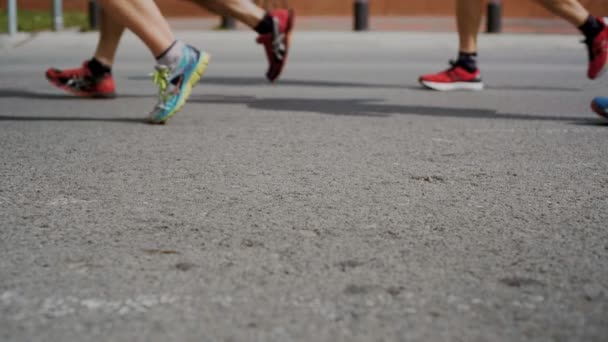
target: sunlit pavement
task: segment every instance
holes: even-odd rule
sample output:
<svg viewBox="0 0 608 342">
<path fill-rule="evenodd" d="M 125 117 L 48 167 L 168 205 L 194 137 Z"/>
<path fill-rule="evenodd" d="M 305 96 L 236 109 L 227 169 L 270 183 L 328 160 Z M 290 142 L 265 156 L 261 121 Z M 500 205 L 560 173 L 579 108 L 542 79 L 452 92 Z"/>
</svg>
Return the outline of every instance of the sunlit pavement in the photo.
<svg viewBox="0 0 608 342">
<path fill-rule="evenodd" d="M 455 34 L 296 32 L 290 58 L 282 80 L 273 86 L 264 80 L 265 56 L 250 32 L 231 32 L 181 32 L 179 36 L 213 54 L 209 70 L 183 110 L 164 126 L 146 125 L 144 119 L 156 100 L 150 76 L 154 60 L 133 36 L 124 38 L 114 71 L 120 97 L 115 100 L 79 100 L 51 87 L 43 77 L 46 67 L 76 67 L 94 51 L 95 34 L 40 34 L 17 48 L 0 49 L 0 341 L 603 341 L 608 334 L 608 126 L 588 109 L 593 96 L 608 95 L 606 80 L 586 81 L 586 51 L 577 36 L 498 35 L 481 37 L 480 64 L 487 90 L 474 93 L 436 93 L 419 88 L 418 75 L 446 68 L 456 52 Z"/>
</svg>

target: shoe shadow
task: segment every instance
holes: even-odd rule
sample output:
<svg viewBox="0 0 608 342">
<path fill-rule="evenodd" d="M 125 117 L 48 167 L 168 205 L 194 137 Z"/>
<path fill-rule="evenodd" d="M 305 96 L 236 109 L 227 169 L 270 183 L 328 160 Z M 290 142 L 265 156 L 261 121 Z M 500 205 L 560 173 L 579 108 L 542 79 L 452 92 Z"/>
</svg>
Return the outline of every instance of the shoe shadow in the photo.
<svg viewBox="0 0 608 342">
<path fill-rule="evenodd" d="M 598 125 L 602 119 L 590 118 L 575 116 L 536 115 L 532 114 L 506 113 L 491 109 L 475 108 L 456 108 L 414 105 L 399 105 L 382 103 L 383 99 L 366 98 L 336 99 L 312 98 L 308 99 L 298 98 L 259 98 L 251 96 L 240 96 L 206 95 L 206 96 L 191 98 L 192 102 L 223 104 L 243 104 L 249 108 L 270 111 L 305 112 L 318 113 L 331 115 L 375 117 L 386 117 L 394 115 L 411 115 L 437 117 L 513 120 L 544 121 L 556 121 L 592 125 Z"/>
<path fill-rule="evenodd" d="M 0 121 L 41 121 L 64 122 L 108 122 L 127 123 L 150 124 L 146 119 L 140 118 L 111 118 L 89 117 L 75 117 L 39 116 L 12 116 L 0 115 Z"/>
<path fill-rule="evenodd" d="M 82 122 L 108 122 L 129 123 L 148 124 L 149 122 L 144 118 L 112 118 L 90 117 L 58 116 L 22 116 L 0 115 L 0 121 L 43 121 L 66 122 L 73 122 L 77 121 Z M 22 89 L 0 89 L 0 98 L 17 98 L 30 99 L 53 100 L 89 101 L 103 101 L 109 99 L 83 98 L 72 95 L 66 94 L 40 93 Z M 151 97 L 146 95 L 136 95 L 120 95 L 120 97 L 133 98 Z"/>
<path fill-rule="evenodd" d="M 319 87 L 338 87 L 361 88 L 376 88 L 399 89 L 410 88 L 416 90 L 422 90 L 422 87 L 413 87 L 395 84 L 380 84 L 368 83 L 350 82 L 311 80 L 281 79 L 276 82 L 277 85 L 292 86 Z M 222 77 L 204 76 L 199 83 L 226 86 L 270 86 L 274 84 L 261 77 Z M 128 80 L 150 80 L 150 77 L 142 76 L 130 76 Z"/>
<path fill-rule="evenodd" d="M 144 118 L 104 118 L 96 117 L 50 116 L 22 116 L 0 115 L 0 121 L 44 121 L 67 122 L 71 121 L 92 122 L 108 122 L 131 123 L 148 123 Z M 21 89 L 0 89 L 0 98 L 19 98 L 30 99 L 53 100 L 89 101 L 97 100 L 101 101 L 106 99 L 83 98 L 67 94 L 40 93 Z M 145 96 L 133 95 L 129 95 L 125 97 L 143 97 Z"/>
<path fill-rule="evenodd" d="M 513 85 L 487 85 L 485 89 L 488 90 L 499 90 L 504 91 L 502 90 L 525 91 L 537 91 L 558 92 L 581 92 L 582 90 L 581 88 L 567 87 L 540 86 L 535 86 Z"/>
<path fill-rule="evenodd" d="M 341 81 L 309 80 L 289 79 L 281 79 L 277 81 L 277 85 L 290 86 L 317 87 L 332 87 L 355 88 L 399 89 L 405 89 L 417 91 L 433 91 L 420 85 L 413 85 L 353 82 Z M 206 76 L 201 79 L 200 83 L 224 86 L 261 86 L 274 85 L 265 79 L 260 77 L 220 77 Z M 502 90 L 525 91 L 569 92 L 578 92 L 583 89 L 572 87 L 537 86 L 515 85 L 492 85 L 486 85 L 486 90 Z M 152 78 L 145 76 L 130 76 L 129 80 L 149 80 Z"/>
<path fill-rule="evenodd" d="M 112 99 L 100 98 L 85 98 L 63 93 L 58 94 L 56 93 L 45 93 L 37 92 L 21 89 L 10 89 L 0 89 L 0 98 L 17 98 L 32 99 L 55 100 L 63 100 L 90 101 L 94 100 L 99 101 L 111 100 Z M 140 98 L 153 97 L 153 95 L 133 94 L 119 94 L 118 97 L 123 98 Z"/>
<path fill-rule="evenodd" d="M 587 121 L 573 122 L 572 124 L 580 126 L 599 127 L 608 127 L 608 120 L 597 117 L 599 118 L 591 119 Z"/>
<path fill-rule="evenodd" d="M 596 126 L 608 126 L 605 120 L 597 118 L 589 118 L 577 116 L 560 116 L 511 113 L 503 113 L 491 109 L 469 108 L 452 108 L 429 106 L 384 104 L 382 99 L 367 98 L 337 99 L 270 98 L 259 98 L 251 96 L 239 96 L 208 95 L 199 97 L 191 97 L 190 102 L 222 104 L 243 104 L 249 108 L 274 111 L 311 112 L 332 115 L 379 117 L 387 117 L 393 115 L 413 115 L 437 117 L 448 117 L 486 119 L 553 121 L 561 121 L 579 125 Z M 64 122 L 71 121 L 94 122 L 149 123 L 143 118 L 110 118 L 86 117 L 17 116 L 0 115 L 0 121 L 53 121 Z M 64 94 L 54 95 L 56 94 L 39 93 L 18 89 L 5 89 L 0 91 L 0 98 L 7 98 L 62 99 L 90 100 Z M 122 97 L 149 97 L 140 95 L 127 95 Z"/>
</svg>

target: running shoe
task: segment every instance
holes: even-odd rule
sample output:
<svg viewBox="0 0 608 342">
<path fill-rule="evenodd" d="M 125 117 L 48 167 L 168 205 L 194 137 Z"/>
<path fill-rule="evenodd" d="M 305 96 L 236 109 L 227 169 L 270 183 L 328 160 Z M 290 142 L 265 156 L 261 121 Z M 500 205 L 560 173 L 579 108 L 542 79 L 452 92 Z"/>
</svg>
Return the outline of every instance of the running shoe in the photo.
<svg viewBox="0 0 608 342">
<path fill-rule="evenodd" d="M 291 33 L 295 20 L 295 12 L 291 9 L 276 9 L 270 12 L 270 14 L 273 19 L 274 27 L 272 32 L 258 36 L 257 41 L 260 44 L 264 45 L 269 65 L 269 66 L 266 76 L 269 81 L 274 82 L 280 75 L 287 60 L 290 45 Z"/>
<path fill-rule="evenodd" d="M 594 112 L 599 115 L 603 117 L 608 119 L 608 97 L 595 97 L 591 103 L 591 107 Z"/>
<path fill-rule="evenodd" d="M 115 89 L 115 83 L 111 74 L 107 73 L 102 76 L 94 77 L 88 66 L 88 61 L 84 61 L 81 68 L 63 70 L 55 68 L 48 69 L 45 74 L 48 81 L 55 86 L 65 91 L 80 97 L 99 98 L 113 98 L 116 96 Z"/>
<path fill-rule="evenodd" d="M 158 97 L 158 103 L 149 115 L 149 120 L 153 123 L 164 123 L 181 109 L 190 95 L 192 89 L 198 82 L 204 73 L 210 60 L 209 54 L 199 51 L 193 47 L 185 44 L 182 58 L 174 68 L 172 69 L 164 65 L 157 65 L 156 70 L 153 75 L 153 81 L 159 88 Z"/>
<path fill-rule="evenodd" d="M 419 82 L 425 87 L 429 89 L 440 91 L 467 90 L 475 91 L 480 90 L 484 88 L 479 69 L 475 70 L 474 72 L 470 72 L 459 65 L 455 61 L 450 61 L 451 68 L 435 74 L 430 74 L 424 75 L 419 78 Z"/>
<path fill-rule="evenodd" d="M 589 62 L 587 75 L 589 79 L 595 79 L 604 73 L 608 57 L 607 47 L 608 49 L 608 28 L 604 23 L 604 19 L 598 18 L 598 20 L 604 25 L 604 29 L 592 40 L 586 39 L 583 41 L 587 47 L 588 50 Z"/>
</svg>

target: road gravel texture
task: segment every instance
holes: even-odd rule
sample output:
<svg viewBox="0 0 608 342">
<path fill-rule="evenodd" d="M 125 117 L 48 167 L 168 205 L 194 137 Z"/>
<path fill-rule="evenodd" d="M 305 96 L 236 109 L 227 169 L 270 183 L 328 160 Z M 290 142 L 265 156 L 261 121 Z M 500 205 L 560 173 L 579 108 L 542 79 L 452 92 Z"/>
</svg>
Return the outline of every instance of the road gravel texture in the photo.
<svg viewBox="0 0 608 342">
<path fill-rule="evenodd" d="M 608 126 L 588 109 L 593 96 L 608 95 L 605 79 L 593 83 L 585 79 L 586 52 L 576 36 L 482 35 L 480 61 L 487 91 L 472 93 L 436 93 L 419 88 L 418 75 L 442 69 L 457 50 L 455 34 L 300 32 L 294 35 L 293 48 L 284 77 L 277 85 L 266 84 L 264 53 L 255 43 L 253 34 L 242 32 L 179 32 L 179 36 L 214 55 L 208 72 L 184 109 L 164 126 L 147 125 L 143 120 L 155 102 L 155 89 L 149 78 L 153 63 L 142 44 L 130 35 L 123 40 L 114 71 L 120 97 L 110 101 L 76 99 L 49 86 L 44 77 L 46 67 L 75 67 L 94 50 L 95 34 L 43 33 L 14 48 L 0 49 L 0 341 L 607 341 L 608 329 Z"/>
</svg>

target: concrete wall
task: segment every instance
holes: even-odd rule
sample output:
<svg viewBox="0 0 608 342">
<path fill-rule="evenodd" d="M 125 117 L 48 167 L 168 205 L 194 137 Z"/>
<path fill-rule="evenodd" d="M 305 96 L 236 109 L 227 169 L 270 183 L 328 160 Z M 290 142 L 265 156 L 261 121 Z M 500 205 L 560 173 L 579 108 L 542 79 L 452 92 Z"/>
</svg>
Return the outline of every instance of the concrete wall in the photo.
<svg viewBox="0 0 608 342">
<path fill-rule="evenodd" d="M 371 8 L 371 14 L 376 15 L 412 16 L 419 15 L 435 15 L 448 16 L 453 15 L 455 0 L 368 0 Z M 351 15 L 354 0 L 288 0 L 289 5 L 297 10 L 299 15 L 311 15 L 315 16 L 328 15 L 334 16 Z M 505 16 L 516 17 L 551 17 L 552 15 L 539 6 L 532 0 L 503 0 Z M 209 14 L 187 0 L 156 0 L 163 12 L 168 16 L 180 16 L 189 17 Z M 600 16 L 608 16 L 608 0 L 581 0 L 579 1 L 593 13 Z M 51 0 L 18 0 L 19 8 L 40 9 L 50 9 Z M 63 0 L 65 10 L 85 10 L 87 0 Z M 6 1 L 1 1 L 0 7 L 6 6 Z M 258 4 L 264 1 L 257 0 Z M 282 1 L 276 0 L 277 4 Z M 272 3 L 272 0 L 267 2 Z"/>
</svg>

